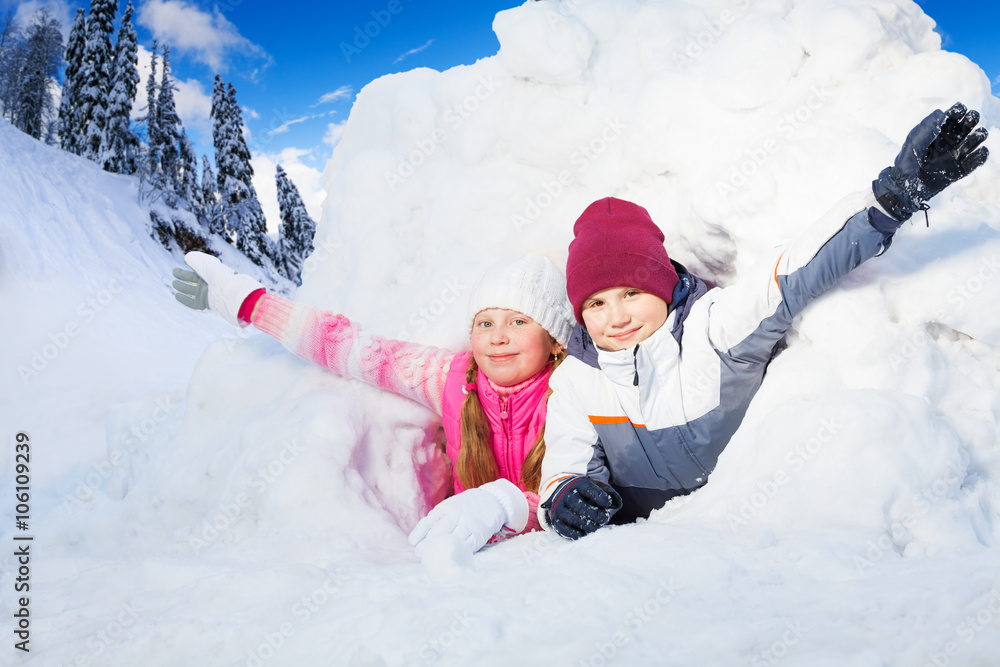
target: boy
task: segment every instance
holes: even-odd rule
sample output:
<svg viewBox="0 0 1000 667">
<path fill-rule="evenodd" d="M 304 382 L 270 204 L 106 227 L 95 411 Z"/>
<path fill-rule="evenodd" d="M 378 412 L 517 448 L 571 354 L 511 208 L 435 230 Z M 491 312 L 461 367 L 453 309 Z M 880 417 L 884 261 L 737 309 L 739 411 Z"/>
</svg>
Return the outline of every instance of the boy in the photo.
<svg viewBox="0 0 1000 667">
<path fill-rule="evenodd" d="M 847 220 L 821 221 L 777 256 L 762 263 L 761 270 L 724 289 L 711 289 L 666 256 L 663 234 L 642 207 L 612 197 L 595 202 L 577 220 L 567 262 L 567 290 L 578 323 L 569 346 L 570 356 L 551 376 L 538 516 L 542 526 L 574 540 L 610 522 L 625 523 L 647 515 L 673 497 L 689 493 L 705 484 L 720 455 L 741 422 L 774 353 L 796 314 L 844 275 L 888 247 L 897 228 L 916 211 L 927 210 L 927 200 L 987 161 L 986 129 L 976 127 L 980 115 L 959 103 L 946 112 L 935 111 L 910 132 L 894 165 L 880 172 L 866 207 Z"/>
</svg>

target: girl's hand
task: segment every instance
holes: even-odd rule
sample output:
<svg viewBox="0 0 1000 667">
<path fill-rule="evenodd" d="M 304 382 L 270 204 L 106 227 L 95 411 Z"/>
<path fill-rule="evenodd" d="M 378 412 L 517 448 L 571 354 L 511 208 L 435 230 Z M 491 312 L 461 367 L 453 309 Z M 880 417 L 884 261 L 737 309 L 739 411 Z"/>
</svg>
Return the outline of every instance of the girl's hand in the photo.
<svg viewBox="0 0 1000 667">
<path fill-rule="evenodd" d="M 220 262 L 216 257 L 199 252 L 190 252 L 185 255 L 185 262 L 193 271 L 178 268 L 173 270 L 174 280 L 172 285 L 176 291 L 175 298 L 184 305 L 195 310 L 210 310 L 219 314 L 228 322 L 237 326 L 242 325 L 238 317 L 241 306 L 248 295 L 264 287 L 251 277 L 237 273 Z"/>
<path fill-rule="evenodd" d="M 420 558 L 428 542 L 434 537 L 451 534 L 467 545 L 472 553 L 479 550 L 494 536 L 506 528 L 514 533 L 522 532 L 527 524 L 529 508 L 523 492 L 507 479 L 499 479 L 477 487 L 464 491 L 441 502 L 417 524 L 409 536 L 409 543 L 415 547 L 416 555 Z"/>
</svg>

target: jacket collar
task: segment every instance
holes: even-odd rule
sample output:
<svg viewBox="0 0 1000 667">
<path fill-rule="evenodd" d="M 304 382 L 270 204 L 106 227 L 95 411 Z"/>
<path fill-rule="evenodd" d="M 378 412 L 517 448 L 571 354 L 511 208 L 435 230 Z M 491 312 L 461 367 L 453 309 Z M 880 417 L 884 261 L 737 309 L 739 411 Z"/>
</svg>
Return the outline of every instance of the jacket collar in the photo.
<svg viewBox="0 0 1000 667">
<path fill-rule="evenodd" d="M 544 405 L 545 394 L 548 390 L 548 380 L 552 372 L 552 366 L 550 362 L 541 372 L 524 383 L 516 393 L 504 397 L 507 402 L 507 409 L 511 411 L 515 426 L 524 420 L 530 419 L 530 413 L 540 400 Z M 501 397 L 480 368 L 477 377 L 477 392 L 482 406 L 494 428 L 501 421 Z"/>
</svg>

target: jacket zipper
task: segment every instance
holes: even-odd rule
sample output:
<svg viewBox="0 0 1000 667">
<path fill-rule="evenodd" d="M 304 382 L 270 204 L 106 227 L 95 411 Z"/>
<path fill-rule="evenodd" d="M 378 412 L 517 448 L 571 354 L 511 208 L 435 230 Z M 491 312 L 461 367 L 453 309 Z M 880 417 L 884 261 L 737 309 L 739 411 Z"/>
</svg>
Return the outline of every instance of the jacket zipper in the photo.
<svg viewBox="0 0 1000 667">
<path fill-rule="evenodd" d="M 513 469 L 511 462 L 511 452 L 512 448 L 511 439 L 511 429 L 510 425 L 511 417 L 511 411 L 509 408 L 509 397 L 500 397 L 500 413 L 501 423 L 503 427 L 504 445 L 506 464 L 506 470 L 509 475 Z"/>
<path fill-rule="evenodd" d="M 637 366 L 637 356 L 639 349 L 639 345 L 635 345 L 633 357 L 634 373 L 633 386 L 639 386 L 639 378 Z"/>
</svg>

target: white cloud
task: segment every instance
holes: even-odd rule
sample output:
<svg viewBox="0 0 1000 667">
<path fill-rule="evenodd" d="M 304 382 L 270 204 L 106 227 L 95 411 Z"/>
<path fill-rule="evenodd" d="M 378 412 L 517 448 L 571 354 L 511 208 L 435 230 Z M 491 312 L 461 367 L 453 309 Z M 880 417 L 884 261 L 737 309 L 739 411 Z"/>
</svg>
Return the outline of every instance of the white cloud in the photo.
<svg viewBox="0 0 1000 667">
<path fill-rule="evenodd" d="M 314 107 L 323 104 L 330 103 L 344 99 L 349 99 L 353 93 L 351 86 L 345 85 L 335 90 L 322 95 L 316 103 L 312 105 Z"/>
<path fill-rule="evenodd" d="M 148 0 L 139 8 L 137 22 L 151 31 L 158 40 L 183 54 L 188 55 L 205 64 L 217 72 L 227 72 L 229 58 L 234 54 L 270 62 L 270 56 L 259 46 L 241 35 L 236 27 L 216 8 L 214 13 L 210 14 L 183 0 Z M 252 77 L 260 70 L 254 69 Z"/>
<path fill-rule="evenodd" d="M 393 61 L 393 64 L 396 64 L 408 57 L 412 55 L 418 54 L 426 49 L 435 41 L 431 39 L 421 46 L 410 50 L 402 54 Z"/>
<path fill-rule="evenodd" d="M 302 158 L 314 158 L 312 150 L 289 147 L 277 153 L 259 153 L 253 156 L 251 163 L 254 170 L 253 184 L 266 217 L 268 233 L 277 233 L 280 222 L 280 212 L 277 200 L 277 192 L 275 180 L 276 165 L 280 164 L 297 188 L 310 216 L 318 222 L 321 214 L 325 191 L 322 184 L 322 170 L 303 162 Z"/>
<path fill-rule="evenodd" d="M 178 113 L 184 125 L 188 130 L 195 129 L 208 136 L 210 141 L 212 127 L 210 118 L 211 108 L 211 93 L 206 91 L 200 81 L 193 79 L 175 80 L 175 101 Z M 139 44 L 138 51 L 138 68 L 140 80 L 132 114 L 133 119 L 144 116 L 146 112 L 146 87 L 151 67 L 151 52 Z M 157 77 L 162 74 L 162 68 L 158 57 Z"/>
<path fill-rule="evenodd" d="M 289 120 L 274 128 L 268 131 L 269 135 L 274 135 L 286 133 L 292 125 L 301 123 L 314 117 L 315 116 L 305 116 Z"/>
<path fill-rule="evenodd" d="M 332 123 L 328 124 L 326 133 L 323 138 L 323 142 L 331 146 L 336 146 L 343 136 L 347 122 L 346 120 L 339 123 Z"/>
<path fill-rule="evenodd" d="M 334 111 L 325 112 L 316 114 L 310 114 L 303 116 L 286 120 L 279 125 L 273 127 L 266 133 L 269 135 L 274 135 L 286 133 L 292 125 L 318 118 L 322 118 L 337 113 Z M 277 115 L 275 119 L 279 117 Z"/>
</svg>

